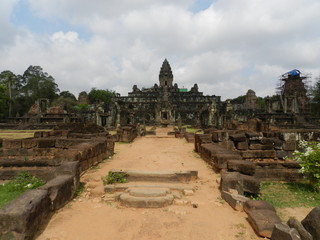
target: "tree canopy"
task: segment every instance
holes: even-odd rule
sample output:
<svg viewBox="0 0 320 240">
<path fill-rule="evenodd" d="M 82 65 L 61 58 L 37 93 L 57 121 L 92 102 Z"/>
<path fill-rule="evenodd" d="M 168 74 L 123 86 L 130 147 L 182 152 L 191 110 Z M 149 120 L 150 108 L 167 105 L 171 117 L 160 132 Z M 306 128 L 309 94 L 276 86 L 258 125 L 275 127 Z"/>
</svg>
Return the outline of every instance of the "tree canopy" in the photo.
<svg viewBox="0 0 320 240">
<path fill-rule="evenodd" d="M 59 91 L 58 86 L 55 82 L 54 78 L 47 73 L 39 66 L 29 66 L 27 70 L 21 75 L 17 75 L 12 72 L 8 70 L 2 71 L 0 74 L 0 82 L 1 86 L 5 87 L 4 93 L 2 93 L 5 97 L 6 101 L 3 101 L 2 111 L 3 117 L 7 117 L 16 116 L 17 112 L 20 116 L 21 115 L 25 114 L 38 98 L 46 98 L 51 101 L 58 97 L 58 93 Z"/>
<path fill-rule="evenodd" d="M 104 90 L 100 89 L 92 88 L 88 95 L 89 100 L 91 104 L 95 104 L 100 103 L 102 102 L 106 104 L 110 103 L 111 99 L 111 98 L 115 96 L 115 92 L 110 90 Z"/>
</svg>

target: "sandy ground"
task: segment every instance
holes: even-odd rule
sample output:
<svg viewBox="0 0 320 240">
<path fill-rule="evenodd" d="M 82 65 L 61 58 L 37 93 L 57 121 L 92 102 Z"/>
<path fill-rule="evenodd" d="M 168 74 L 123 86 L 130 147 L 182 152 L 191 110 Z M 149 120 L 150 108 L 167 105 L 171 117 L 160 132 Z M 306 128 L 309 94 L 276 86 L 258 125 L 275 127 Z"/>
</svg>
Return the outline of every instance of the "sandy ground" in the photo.
<svg viewBox="0 0 320 240">
<path fill-rule="evenodd" d="M 219 174 L 214 173 L 193 151 L 194 146 L 183 139 L 147 136 L 147 137 L 138 138 L 131 144 L 116 143 L 116 154 L 110 159 L 89 170 L 82 176 L 81 181 L 86 182 L 86 189 L 82 194 L 56 213 L 51 219 L 43 232 L 38 236 L 37 240 L 106 240 L 110 239 L 125 240 L 165 239 L 204 240 L 234 240 L 261 239 L 256 235 L 247 221 L 245 213 L 235 211 L 221 199 L 218 187 Z M 101 177 L 105 177 L 110 169 L 137 170 L 197 170 L 199 174 L 199 179 L 191 184 L 197 188 L 193 196 L 187 196 L 192 204 L 182 205 L 174 205 L 157 209 L 138 209 L 122 207 L 116 202 L 107 201 L 103 188 Z M 165 136 L 169 128 L 164 129 L 158 128 L 157 134 Z M 192 203 L 198 204 L 198 208 L 193 208 Z"/>
</svg>

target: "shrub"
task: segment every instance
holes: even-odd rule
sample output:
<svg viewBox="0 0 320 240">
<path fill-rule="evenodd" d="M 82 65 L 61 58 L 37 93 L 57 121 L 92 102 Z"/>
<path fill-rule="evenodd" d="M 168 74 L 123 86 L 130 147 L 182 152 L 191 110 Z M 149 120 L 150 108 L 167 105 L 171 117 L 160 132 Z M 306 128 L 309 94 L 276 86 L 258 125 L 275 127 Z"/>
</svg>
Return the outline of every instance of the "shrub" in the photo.
<svg viewBox="0 0 320 240">
<path fill-rule="evenodd" d="M 299 151 L 295 151 L 294 154 L 294 159 L 299 163 L 301 167 L 301 171 L 308 179 L 313 186 L 318 190 L 320 190 L 320 143 L 301 141 L 299 143 Z"/>
<path fill-rule="evenodd" d="M 126 176 L 127 178 L 128 174 L 124 172 L 109 172 L 108 176 L 105 177 L 105 179 L 103 179 L 104 184 L 121 183 L 126 183 L 127 181 Z"/>
</svg>

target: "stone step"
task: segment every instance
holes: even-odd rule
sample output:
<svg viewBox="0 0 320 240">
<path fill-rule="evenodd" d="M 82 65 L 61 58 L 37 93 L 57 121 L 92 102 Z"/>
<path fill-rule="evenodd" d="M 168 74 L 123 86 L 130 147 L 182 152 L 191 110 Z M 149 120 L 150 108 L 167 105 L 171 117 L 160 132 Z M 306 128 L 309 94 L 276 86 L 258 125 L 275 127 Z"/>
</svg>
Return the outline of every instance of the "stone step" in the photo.
<svg viewBox="0 0 320 240">
<path fill-rule="evenodd" d="M 128 177 L 126 177 L 128 181 L 142 181 L 163 182 L 188 182 L 192 180 L 196 180 L 198 177 L 198 172 L 196 171 L 181 171 L 177 172 L 171 171 L 140 171 L 126 170 L 128 171 L 122 170 L 112 170 L 109 172 L 120 173 L 126 173 Z"/>
<path fill-rule="evenodd" d="M 146 191 L 146 188 L 143 192 L 143 190 L 139 191 L 139 194 L 145 195 L 147 196 L 132 196 L 130 192 L 121 194 L 119 198 L 119 202 L 123 205 L 128 207 L 143 208 L 158 208 L 167 206 L 172 204 L 175 197 L 171 194 L 167 194 L 163 196 L 151 196 L 153 195 L 158 195 L 163 193 L 160 190 L 157 194 L 157 191 L 148 189 Z"/>
<path fill-rule="evenodd" d="M 164 183 L 146 182 L 132 182 L 128 183 L 123 183 L 109 184 L 105 185 L 105 192 L 110 192 L 108 193 L 125 191 L 130 188 L 166 188 L 171 190 L 172 191 L 177 191 L 182 192 L 185 190 L 194 190 L 194 187 L 190 185 L 186 184 L 170 183 Z"/>
<path fill-rule="evenodd" d="M 170 193 L 171 193 L 170 189 L 166 188 L 131 188 L 126 191 L 126 192 L 130 194 L 131 196 L 138 197 L 161 197 L 165 196 Z"/>
</svg>

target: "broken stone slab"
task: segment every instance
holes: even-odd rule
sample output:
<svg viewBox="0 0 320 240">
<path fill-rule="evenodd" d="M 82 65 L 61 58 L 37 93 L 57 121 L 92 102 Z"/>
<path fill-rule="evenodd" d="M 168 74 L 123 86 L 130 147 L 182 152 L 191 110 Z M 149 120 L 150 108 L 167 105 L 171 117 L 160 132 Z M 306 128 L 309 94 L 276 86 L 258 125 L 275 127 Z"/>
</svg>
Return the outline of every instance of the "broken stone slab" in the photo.
<svg viewBox="0 0 320 240">
<path fill-rule="evenodd" d="M 254 175 L 256 166 L 255 167 L 255 163 L 249 161 L 243 160 L 230 160 L 227 162 L 227 166 L 228 170 L 235 171 L 248 175 Z"/>
<path fill-rule="evenodd" d="M 297 230 L 301 238 L 301 240 L 313 240 L 313 238 L 311 234 L 305 229 L 301 222 L 296 219 L 292 217 L 290 217 L 287 223 L 289 227 L 294 228 Z"/>
<path fill-rule="evenodd" d="M 247 212 L 254 210 L 259 210 L 263 209 L 272 211 L 276 212 L 276 210 L 273 205 L 265 201 L 261 200 L 249 200 L 245 202 L 244 207 L 244 211 Z"/>
<path fill-rule="evenodd" d="M 243 188 L 244 192 L 246 192 L 254 194 L 259 194 L 260 192 L 260 182 L 256 177 L 247 175 L 241 174 L 241 176 L 243 183 Z"/>
<path fill-rule="evenodd" d="M 274 211 L 266 209 L 257 209 L 255 210 L 251 210 L 247 212 L 248 216 L 248 219 L 253 228 L 258 235 L 264 237 L 271 238 L 273 229 L 276 223 L 281 223 L 281 220 Z"/>
<path fill-rule="evenodd" d="M 230 189 L 234 189 L 237 190 L 238 194 L 242 195 L 244 194 L 243 185 L 243 179 L 241 178 L 241 174 L 237 172 L 225 172 L 221 174 L 221 182 L 220 186 L 222 191 L 230 192 L 229 191 Z"/>
<path fill-rule="evenodd" d="M 310 212 L 301 222 L 302 224 L 308 232 L 312 235 L 313 239 L 320 239 L 320 207 L 314 207 Z"/>
<path fill-rule="evenodd" d="M 291 228 L 285 223 L 276 223 L 274 227 L 271 238 L 271 240 L 301 240 L 301 238 L 298 232 L 295 228 Z"/>
<path fill-rule="evenodd" d="M 10 239 L 33 239 L 33 237 L 44 221 L 50 216 L 51 210 L 51 202 L 47 190 L 37 189 L 33 189 L 25 192 L 17 198 L 13 200 L 8 204 L 0 210 L 0 239 L 2 239 L 2 236 L 13 236 L 16 238 L 7 238 Z"/>
<path fill-rule="evenodd" d="M 243 159 L 238 155 L 233 153 L 217 153 L 219 154 L 215 154 L 212 158 L 214 164 L 213 165 L 218 168 L 221 169 L 226 169 L 227 167 L 227 162 L 230 160 L 239 160 Z"/>
<path fill-rule="evenodd" d="M 128 207 L 143 208 L 158 208 L 167 206 L 172 204 L 175 197 L 171 194 L 165 195 L 167 196 L 151 197 L 139 197 L 133 196 L 128 193 L 124 193 L 120 195 L 119 200 L 121 204 Z"/>
<path fill-rule="evenodd" d="M 242 195 L 240 195 L 236 193 L 232 193 L 224 191 L 221 191 L 221 197 L 233 208 L 238 211 L 243 211 L 243 206 L 245 202 L 249 200 L 250 199 Z"/>
</svg>

